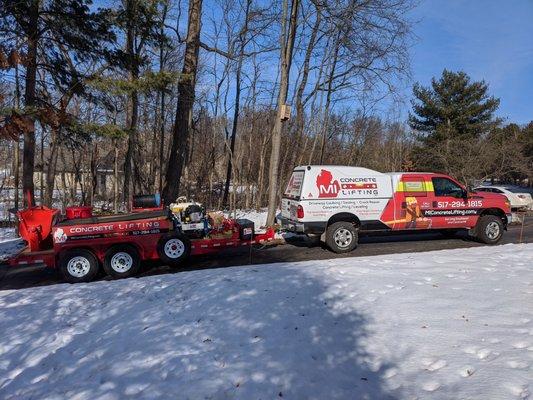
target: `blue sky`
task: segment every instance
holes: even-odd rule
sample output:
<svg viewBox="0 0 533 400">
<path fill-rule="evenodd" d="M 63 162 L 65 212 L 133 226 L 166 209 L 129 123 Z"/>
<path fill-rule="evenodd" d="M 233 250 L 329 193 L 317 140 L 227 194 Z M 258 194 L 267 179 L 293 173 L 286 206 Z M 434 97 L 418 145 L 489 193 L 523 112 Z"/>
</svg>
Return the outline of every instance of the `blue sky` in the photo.
<svg viewBox="0 0 533 400">
<path fill-rule="evenodd" d="M 439 76 L 444 68 L 452 70 L 463 70 L 475 80 L 484 79 L 489 85 L 490 92 L 501 100 L 500 108 L 498 114 L 509 122 L 526 123 L 533 120 L 533 0 L 420 0 L 419 6 L 412 12 L 414 20 L 418 21 L 414 29 L 416 41 L 411 50 L 412 73 L 413 81 L 428 86 L 432 76 Z M 411 91 L 407 90 L 405 94 L 411 98 Z"/>
</svg>

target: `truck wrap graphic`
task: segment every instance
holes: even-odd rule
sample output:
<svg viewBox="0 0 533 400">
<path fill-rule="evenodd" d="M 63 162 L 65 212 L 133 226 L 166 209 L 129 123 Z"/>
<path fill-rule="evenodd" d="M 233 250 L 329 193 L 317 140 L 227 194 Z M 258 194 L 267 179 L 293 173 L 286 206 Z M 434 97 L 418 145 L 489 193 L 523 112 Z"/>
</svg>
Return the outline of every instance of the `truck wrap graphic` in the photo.
<svg viewBox="0 0 533 400">
<path fill-rule="evenodd" d="M 53 228 L 53 237 L 54 243 L 59 244 L 72 241 L 86 239 L 107 238 L 123 236 L 132 236 L 167 233 L 172 229 L 172 223 L 165 219 L 151 220 L 127 221 L 108 223 L 77 225 L 64 225 Z"/>
<path fill-rule="evenodd" d="M 316 185 L 318 189 L 319 194 L 318 195 L 319 198 L 336 198 L 339 192 L 340 186 L 337 180 L 333 180 L 333 176 L 331 172 L 327 170 L 322 169 L 320 173 L 316 179 Z"/>
<path fill-rule="evenodd" d="M 316 186 L 318 190 L 318 198 L 349 198 L 372 197 L 379 197 L 379 178 L 370 176 L 366 177 L 354 177 L 348 176 L 334 177 L 332 172 L 322 168 L 316 178 Z"/>
</svg>

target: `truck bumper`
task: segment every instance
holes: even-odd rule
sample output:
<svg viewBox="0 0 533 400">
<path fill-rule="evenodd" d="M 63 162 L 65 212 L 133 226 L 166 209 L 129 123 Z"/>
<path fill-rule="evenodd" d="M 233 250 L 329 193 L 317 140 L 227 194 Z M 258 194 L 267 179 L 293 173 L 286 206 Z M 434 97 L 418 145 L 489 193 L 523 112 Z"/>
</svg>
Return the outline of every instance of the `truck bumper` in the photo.
<svg viewBox="0 0 533 400">
<path fill-rule="evenodd" d="M 281 228 L 287 231 L 298 233 L 309 234 L 322 234 L 326 230 L 327 222 L 302 222 L 294 221 L 284 217 L 280 217 Z"/>
</svg>

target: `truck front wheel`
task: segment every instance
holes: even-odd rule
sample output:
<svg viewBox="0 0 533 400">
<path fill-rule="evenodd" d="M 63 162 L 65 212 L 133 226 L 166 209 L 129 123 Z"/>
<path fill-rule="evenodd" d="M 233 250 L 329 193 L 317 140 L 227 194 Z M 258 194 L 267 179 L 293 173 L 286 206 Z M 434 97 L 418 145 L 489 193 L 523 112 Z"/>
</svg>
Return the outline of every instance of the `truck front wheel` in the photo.
<svg viewBox="0 0 533 400">
<path fill-rule="evenodd" d="M 60 256 L 59 265 L 61 274 L 65 280 L 70 283 L 90 282 L 95 278 L 98 272 L 99 268 L 98 258 L 90 251 L 85 249 L 73 249 L 67 251 Z"/>
<path fill-rule="evenodd" d="M 342 221 L 331 224 L 327 229 L 326 234 L 326 244 L 334 253 L 346 253 L 351 251 L 356 248 L 358 241 L 358 234 L 356 228 L 352 223 Z"/>
<path fill-rule="evenodd" d="M 503 234 L 504 230 L 504 226 L 502 220 L 498 216 L 492 215 L 485 215 L 480 217 L 477 223 L 476 228 L 476 238 L 480 241 L 487 244 L 496 244 L 501 238 Z"/>
</svg>

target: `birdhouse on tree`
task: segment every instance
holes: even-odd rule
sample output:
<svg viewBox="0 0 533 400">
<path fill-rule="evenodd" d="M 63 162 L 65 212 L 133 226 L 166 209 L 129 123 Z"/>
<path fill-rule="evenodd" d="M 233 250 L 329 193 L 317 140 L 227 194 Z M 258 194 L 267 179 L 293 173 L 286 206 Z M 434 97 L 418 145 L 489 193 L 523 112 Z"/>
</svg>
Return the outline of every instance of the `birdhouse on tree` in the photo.
<svg viewBox="0 0 533 400">
<path fill-rule="evenodd" d="M 291 113 L 291 108 L 289 105 L 285 104 L 284 103 L 281 107 L 280 114 L 280 118 L 282 121 L 286 121 L 290 119 Z"/>
</svg>

